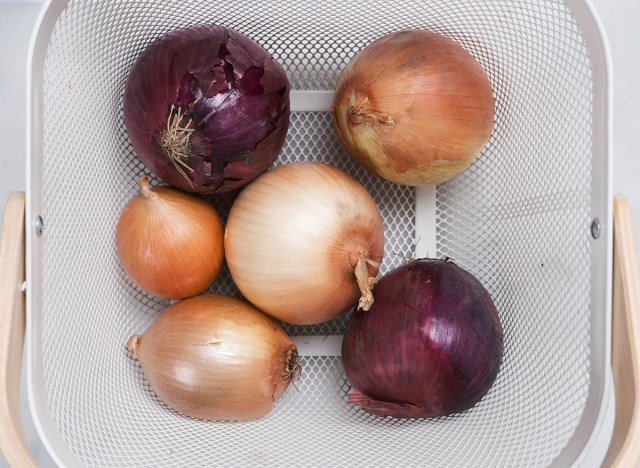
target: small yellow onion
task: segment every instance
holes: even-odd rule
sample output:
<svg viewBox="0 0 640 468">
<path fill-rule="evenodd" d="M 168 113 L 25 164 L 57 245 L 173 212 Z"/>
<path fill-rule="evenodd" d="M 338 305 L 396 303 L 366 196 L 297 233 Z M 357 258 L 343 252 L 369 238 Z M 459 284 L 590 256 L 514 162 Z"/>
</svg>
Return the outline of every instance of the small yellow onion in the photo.
<svg viewBox="0 0 640 468">
<path fill-rule="evenodd" d="M 244 300 L 224 295 L 200 295 L 176 303 L 165 310 L 143 334 L 130 336 L 127 345 L 128 353 L 138 359 L 151 388 L 164 403 L 183 415 L 206 420 L 253 420 L 268 414 L 293 379 L 299 375 L 300 367 L 297 349 L 279 324 Z"/>
<path fill-rule="evenodd" d="M 200 196 L 186 193 L 170 187 L 151 187 L 146 176 L 139 178 L 140 193 L 128 202 L 120 216 L 116 230 L 116 249 L 123 269 L 132 280 L 143 289 L 157 296 L 169 299 L 180 299 L 196 295 L 206 290 L 220 272 L 224 261 L 223 225 L 215 209 Z"/>
<path fill-rule="evenodd" d="M 344 172 L 326 164 L 308 162 L 282 165 L 263 174 L 240 193 L 230 211 L 225 232 L 225 248 L 227 264 L 233 279 L 243 295 L 261 310 L 285 322 L 296 324 L 309 324 L 322 322 L 338 316 L 359 301 L 360 308 L 368 309 L 373 301 L 371 290 L 383 256 L 384 235 L 382 218 L 374 201 L 364 187 Z"/>
<path fill-rule="evenodd" d="M 418 186 L 440 183 L 457 176 L 467 168 L 489 139 L 494 123 L 494 102 L 490 83 L 482 67 L 463 47 L 447 37 L 426 30 L 406 30 L 389 34 L 376 40 L 359 52 L 349 63 L 340 76 L 336 87 L 332 109 L 332 115 L 337 135 L 347 153 L 368 170 L 388 180 L 405 185 Z"/>
</svg>

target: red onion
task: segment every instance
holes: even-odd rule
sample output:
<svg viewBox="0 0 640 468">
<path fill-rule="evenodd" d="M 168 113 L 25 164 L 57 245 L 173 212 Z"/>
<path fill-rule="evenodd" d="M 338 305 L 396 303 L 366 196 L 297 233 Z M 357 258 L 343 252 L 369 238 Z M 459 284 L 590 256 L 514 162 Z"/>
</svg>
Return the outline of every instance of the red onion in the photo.
<svg viewBox="0 0 640 468">
<path fill-rule="evenodd" d="M 368 312 L 360 311 L 353 315 L 343 341 L 342 356 L 346 374 L 352 386 L 347 400 L 376 415 L 406 418 L 442 416 L 467 410 L 483 398 L 495 381 L 501 363 L 503 351 L 503 332 L 496 309 L 487 291 L 475 277 L 449 260 L 422 259 L 410 262 L 384 275 L 373 290 L 375 301 Z"/>
<path fill-rule="evenodd" d="M 289 122 L 289 83 L 283 68 L 265 49 L 248 37 L 236 31 L 213 25 L 197 25 L 168 33 L 156 40 L 144 50 L 135 63 L 127 79 L 124 96 L 124 118 L 127 131 L 136 152 L 143 163 L 165 182 L 186 191 L 204 193 L 221 193 L 240 188 L 266 170 L 276 158 L 284 142 Z"/>
</svg>

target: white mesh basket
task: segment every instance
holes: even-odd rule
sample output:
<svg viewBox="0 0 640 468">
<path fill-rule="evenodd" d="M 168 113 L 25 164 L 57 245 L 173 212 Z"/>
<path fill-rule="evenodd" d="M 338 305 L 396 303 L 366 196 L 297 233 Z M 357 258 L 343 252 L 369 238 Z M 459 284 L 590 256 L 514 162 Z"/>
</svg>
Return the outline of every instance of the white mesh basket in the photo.
<svg viewBox="0 0 640 468">
<path fill-rule="evenodd" d="M 609 360 L 611 233 L 609 135 L 609 70 L 605 43 L 590 7 L 581 0 L 401 0 L 316 1 L 150 0 L 52 0 L 44 7 L 33 40 L 30 60 L 29 171 L 27 210 L 27 360 L 30 401 L 40 435 L 58 464 L 114 467 L 135 466 L 541 466 L 598 465 L 609 440 L 612 422 Z M 398 265 L 416 242 L 418 256 L 448 256 L 477 276 L 493 296 L 504 327 L 506 355 L 493 389 L 476 407 L 462 414 L 438 419 L 408 420 L 375 417 L 345 403 L 348 386 L 338 353 L 347 317 L 316 326 L 287 326 L 303 354 L 301 380 L 285 394 L 271 414 L 259 421 L 243 423 L 202 422 L 177 415 L 154 396 L 137 364 L 126 356 L 124 343 L 131 334 L 143 331 L 168 304 L 137 289 L 120 269 L 114 246 L 115 225 L 122 206 L 134 195 L 136 177 L 146 171 L 136 157 L 125 130 L 121 108 L 125 80 L 132 63 L 145 46 L 161 34 L 185 25 L 210 22 L 235 28 L 258 41 L 282 63 L 292 84 L 292 117 L 286 143 L 277 164 L 300 160 L 324 160 L 346 170 L 369 189 L 384 215 L 387 245 L 382 273 Z M 387 183 L 365 172 L 343 152 L 333 132 L 328 108 L 338 75 L 351 57 L 373 39 L 401 28 L 426 28 L 452 37 L 478 59 L 490 78 L 496 101 L 495 131 L 468 172 L 436 188 L 415 189 Z M 227 271 L 211 290 L 237 294 Z M 228 208 L 222 199 L 210 198 L 225 216 Z"/>
</svg>

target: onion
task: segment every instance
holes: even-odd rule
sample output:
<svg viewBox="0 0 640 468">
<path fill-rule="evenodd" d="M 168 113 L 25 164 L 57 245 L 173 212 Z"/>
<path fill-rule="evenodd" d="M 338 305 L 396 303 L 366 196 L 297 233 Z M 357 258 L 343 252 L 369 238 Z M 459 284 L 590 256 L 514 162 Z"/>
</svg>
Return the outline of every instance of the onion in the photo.
<svg viewBox="0 0 640 468">
<path fill-rule="evenodd" d="M 260 418 L 270 412 L 274 403 L 284 393 L 290 382 L 301 373 L 296 347 L 278 324 L 243 300 L 224 295 L 201 295 L 178 302 L 166 309 L 142 335 L 133 335 L 127 342 L 127 351 L 138 359 L 151 388 L 162 401 L 177 412 L 199 419 L 214 420 L 248 420 Z"/>
<path fill-rule="evenodd" d="M 185 193 L 170 187 L 150 187 L 147 176 L 143 176 L 138 180 L 141 192 L 128 202 L 121 214 L 116 229 L 116 243 L 117 253 L 122 267 L 129 277 L 143 289 L 155 295 L 169 299 L 181 299 L 201 293 L 212 283 L 221 270 L 224 260 L 223 225 L 215 209 L 198 195 Z"/>
<path fill-rule="evenodd" d="M 283 165 L 267 172 L 241 191 L 231 208 L 225 232 L 226 261 L 232 277 L 242 294 L 261 310 L 283 321 L 295 324 L 309 324 L 322 322 L 335 317 L 354 305 L 360 296 L 359 306 L 367 309 L 373 301 L 371 291 L 383 254 L 384 233 L 382 219 L 375 203 L 364 187 L 344 172 L 326 164 L 308 162 Z"/>
<path fill-rule="evenodd" d="M 466 169 L 488 140 L 492 131 L 494 115 L 493 95 L 488 78 L 476 60 L 459 45 L 447 37 L 425 30 L 407 30 L 389 34 L 373 42 L 354 57 L 339 77 L 333 101 L 332 114 L 337 135 L 348 154 L 370 171 L 388 180 L 402 184 L 416 186 L 440 183 L 456 176 Z"/>
<path fill-rule="evenodd" d="M 473 275 L 448 260 L 422 259 L 401 266 L 384 275 L 375 287 L 376 301 L 369 312 L 354 313 L 343 340 L 342 355 L 345 372 L 352 386 L 347 400 L 376 415 L 406 418 L 442 416 L 464 411 L 475 405 L 488 391 L 495 381 L 501 363 L 503 351 L 503 332 L 496 309 L 487 291 Z"/>
<path fill-rule="evenodd" d="M 276 158 L 284 142 L 289 122 L 289 82 L 281 65 L 264 49 L 250 38 L 234 30 L 212 25 L 197 25 L 174 31 L 160 37 L 145 49 L 134 64 L 126 81 L 124 97 L 124 117 L 127 131 L 136 152 L 143 163 L 166 182 L 185 191 L 204 193 L 223 193 L 241 187 L 267 169 Z"/>
</svg>

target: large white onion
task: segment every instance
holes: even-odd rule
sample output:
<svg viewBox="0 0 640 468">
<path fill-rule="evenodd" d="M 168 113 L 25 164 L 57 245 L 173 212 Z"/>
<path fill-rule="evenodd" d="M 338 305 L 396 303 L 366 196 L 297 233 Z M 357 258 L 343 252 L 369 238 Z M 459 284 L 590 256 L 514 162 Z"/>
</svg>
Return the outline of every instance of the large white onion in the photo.
<svg viewBox="0 0 640 468">
<path fill-rule="evenodd" d="M 322 163 L 298 163 L 280 166 L 262 175 L 241 192 L 231 208 L 225 231 L 225 249 L 227 263 L 233 279 L 243 295 L 261 310 L 283 321 L 296 324 L 318 323 L 334 318 L 354 305 L 362 294 L 360 306 L 366 309 L 372 304 L 371 288 L 383 256 L 384 235 L 382 218 L 373 199 L 364 187 L 343 171 Z"/>
</svg>

